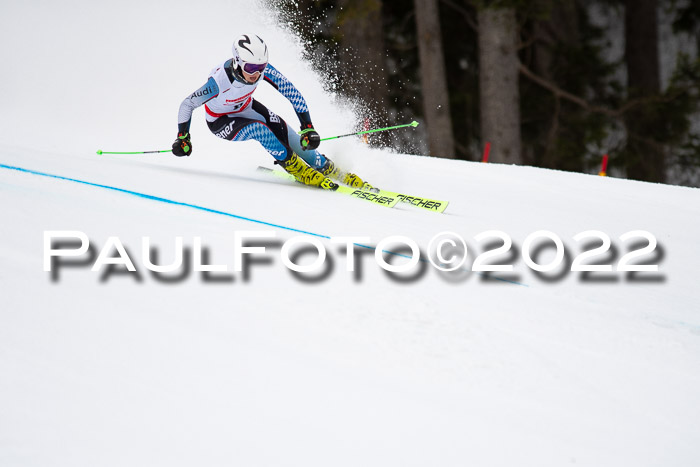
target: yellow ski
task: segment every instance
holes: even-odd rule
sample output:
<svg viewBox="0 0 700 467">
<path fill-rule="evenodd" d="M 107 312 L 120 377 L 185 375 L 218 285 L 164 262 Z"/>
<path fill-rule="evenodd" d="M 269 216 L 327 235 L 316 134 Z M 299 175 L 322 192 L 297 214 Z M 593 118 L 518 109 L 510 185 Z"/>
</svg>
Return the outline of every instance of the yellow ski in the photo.
<svg viewBox="0 0 700 467">
<path fill-rule="evenodd" d="M 385 192 L 381 190 L 377 192 L 373 191 L 365 191 L 360 189 L 352 188 L 342 185 L 338 185 L 336 192 L 356 198 L 371 202 L 379 205 L 392 208 L 400 201 L 399 197 Z M 288 180 L 297 182 L 294 176 L 285 172 L 262 167 L 258 167 L 258 171 L 279 177 Z"/>
</svg>

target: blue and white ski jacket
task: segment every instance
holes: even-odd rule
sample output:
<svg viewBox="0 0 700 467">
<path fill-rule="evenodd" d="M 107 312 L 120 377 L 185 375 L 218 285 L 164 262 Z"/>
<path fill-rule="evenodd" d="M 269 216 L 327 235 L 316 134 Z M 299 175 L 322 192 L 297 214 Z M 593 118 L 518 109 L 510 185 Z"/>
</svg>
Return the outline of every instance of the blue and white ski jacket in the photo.
<svg viewBox="0 0 700 467">
<path fill-rule="evenodd" d="M 311 124 L 310 114 L 305 100 L 299 91 L 285 76 L 269 63 L 264 71 L 262 79 L 252 84 L 242 83 L 234 78 L 231 70 L 232 58 L 212 70 L 206 83 L 188 97 L 184 99 L 180 106 L 178 116 L 178 129 L 179 133 L 189 132 L 192 114 L 195 108 L 205 104 L 206 118 L 210 122 L 220 117 L 241 112 L 249 107 L 252 102 L 252 96 L 258 85 L 263 79 L 270 84 L 285 97 L 289 100 L 298 116 L 301 125 L 305 127 Z"/>
</svg>

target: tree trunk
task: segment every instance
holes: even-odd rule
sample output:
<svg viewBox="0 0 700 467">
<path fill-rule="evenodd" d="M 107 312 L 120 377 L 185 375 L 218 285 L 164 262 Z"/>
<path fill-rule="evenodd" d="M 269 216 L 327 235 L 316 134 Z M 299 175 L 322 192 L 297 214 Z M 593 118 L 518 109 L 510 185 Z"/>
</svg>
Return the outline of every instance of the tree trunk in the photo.
<svg viewBox="0 0 700 467">
<path fill-rule="evenodd" d="M 658 44 L 658 0 L 626 0 L 625 21 L 625 56 L 628 78 L 628 95 L 630 99 L 635 99 L 649 97 L 660 93 L 660 74 Z M 626 161 L 628 178 L 663 183 L 666 179 L 665 171 L 666 167 L 663 147 L 651 139 L 658 121 L 652 105 L 640 105 L 626 115 L 625 121 L 628 132 L 627 152 L 628 156 Z"/>
<path fill-rule="evenodd" d="M 533 59 L 532 63 L 535 73 L 551 82 L 557 82 L 553 72 L 556 65 L 563 65 L 555 60 L 556 47 L 563 45 L 569 47 L 578 45 L 580 41 L 576 0 L 541 0 L 541 4 L 550 12 L 549 16 L 535 22 L 534 27 L 534 35 L 537 39 L 532 46 Z M 561 121 L 564 113 L 559 98 L 555 97 L 549 128 L 542 128 L 541 140 L 544 144 L 544 148 L 537 155 L 534 160 L 537 166 L 542 167 L 575 171 L 582 171 L 583 167 L 579 166 L 573 167 L 571 162 L 562 160 L 562 155 L 557 152 L 557 141 L 560 136 L 562 126 Z M 570 62 L 565 64 L 567 66 L 571 66 Z"/>
<path fill-rule="evenodd" d="M 342 8 L 338 16 L 338 23 L 341 32 L 339 57 L 342 64 L 343 80 L 345 92 L 352 97 L 361 99 L 366 106 L 373 124 L 382 124 L 387 121 L 389 105 L 388 92 L 388 75 L 385 64 L 386 51 L 384 46 L 382 16 L 382 0 L 367 0 L 360 2 L 353 0 L 340 0 L 338 5 Z"/>
<path fill-rule="evenodd" d="M 442 45 L 438 4 L 438 0 L 415 0 L 416 20 L 420 67 L 420 72 L 423 106 L 429 138 L 429 153 L 433 156 L 449 158 L 455 158 L 453 134 L 443 50 Z"/>
<path fill-rule="evenodd" d="M 517 54 L 518 32 L 514 8 L 484 8 L 478 10 L 479 68 L 481 131 L 482 142 L 491 142 L 491 153 L 490 160 L 501 163 L 522 164 L 519 91 L 519 62 Z"/>
</svg>

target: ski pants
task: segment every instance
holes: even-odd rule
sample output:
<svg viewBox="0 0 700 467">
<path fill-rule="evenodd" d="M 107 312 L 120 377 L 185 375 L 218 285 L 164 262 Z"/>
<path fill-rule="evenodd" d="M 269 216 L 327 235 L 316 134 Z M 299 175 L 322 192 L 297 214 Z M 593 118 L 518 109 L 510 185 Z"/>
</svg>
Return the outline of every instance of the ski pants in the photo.
<svg viewBox="0 0 700 467">
<path fill-rule="evenodd" d="M 210 130 L 218 137 L 232 141 L 256 140 L 278 161 L 286 160 L 294 151 L 313 168 L 318 169 L 326 165 L 327 157 L 315 150 L 302 150 L 299 135 L 287 125 L 283 119 L 268 109 L 260 102 L 253 100 L 251 106 L 240 112 L 222 116 L 213 121 L 207 123 Z"/>
</svg>

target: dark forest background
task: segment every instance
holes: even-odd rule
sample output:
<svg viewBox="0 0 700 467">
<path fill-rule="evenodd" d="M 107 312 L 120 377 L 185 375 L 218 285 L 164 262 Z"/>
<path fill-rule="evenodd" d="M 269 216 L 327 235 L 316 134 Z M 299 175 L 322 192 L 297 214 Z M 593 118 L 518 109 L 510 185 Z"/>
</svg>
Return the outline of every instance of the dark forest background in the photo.
<svg viewBox="0 0 700 467">
<path fill-rule="evenodd" d="M 329 79 L 329 90 L 341 94 L 357 105 L 375 127 L 419 120 L 423 124 L 415 131 L 386 132 L 370 138 L 370 144 L 394 147 L 401 151 L 468 160 L 480 160 L 485 142 L 491 142 L 490 161 L 530 165 L 577 172 L 598 173 L 602 154 L 610 154 L 609 175 L 655 182 L 700 186 L 700 1 L 684 0 L 268 0 L 283 22 L 305 42 L 306 58 Z"/>
</svg>

